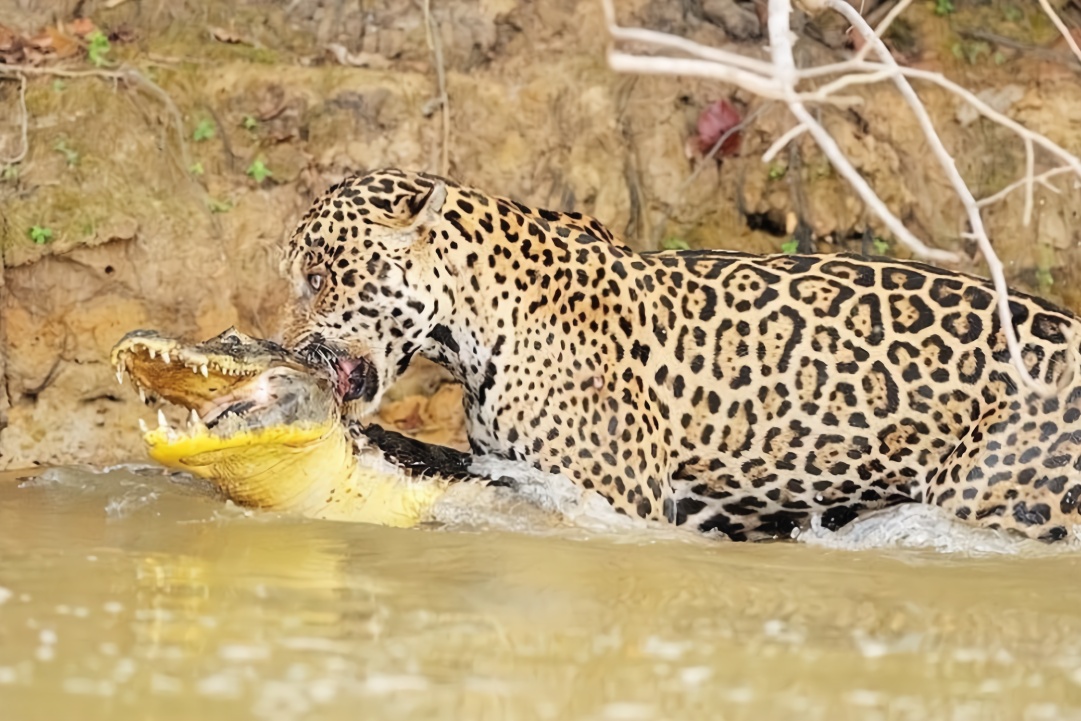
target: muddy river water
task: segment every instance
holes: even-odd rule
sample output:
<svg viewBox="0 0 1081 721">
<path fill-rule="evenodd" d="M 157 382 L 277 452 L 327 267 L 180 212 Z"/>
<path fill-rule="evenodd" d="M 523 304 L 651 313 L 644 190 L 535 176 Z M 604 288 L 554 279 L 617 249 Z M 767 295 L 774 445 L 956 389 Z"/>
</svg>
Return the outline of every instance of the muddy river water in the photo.
<svg viewBox="0 0 1081 721">
<path fill-rule="evenodd" d="M 802 543 L 749 544 L 577 532 L 522 534 L 476 529 L 390 529 L 354 524 L 307 521 L 239 510 L 161 475 L 60 469 L 33 480 L 0 479 L 0 719 L 554 719 L 1081 719 L 1081 550 L 1007 541 L 981 552 L 908 547 L 840 548 Z"/>
</svg>

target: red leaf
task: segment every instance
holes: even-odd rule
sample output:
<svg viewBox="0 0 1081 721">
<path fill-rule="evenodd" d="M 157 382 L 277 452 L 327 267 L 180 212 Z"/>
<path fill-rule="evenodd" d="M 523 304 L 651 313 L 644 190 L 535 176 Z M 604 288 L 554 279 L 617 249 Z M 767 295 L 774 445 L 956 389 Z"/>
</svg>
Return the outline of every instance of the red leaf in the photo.
<svg viewBox="0 0 1081 721">
<path fill-rule="evenodd" d="M 700 152 L 704 154 L 708 153 L 724 134 L 736 127 L 742 120 L 738 111 L 727 101 L 722 99 L 712 103 L 702 110 L 697 121 L 698 145 Z M 733 132 L 725 139 L 717 153 L 717 157 L 736 155 L 740 149 L 741 132 Z"/>
</svg>

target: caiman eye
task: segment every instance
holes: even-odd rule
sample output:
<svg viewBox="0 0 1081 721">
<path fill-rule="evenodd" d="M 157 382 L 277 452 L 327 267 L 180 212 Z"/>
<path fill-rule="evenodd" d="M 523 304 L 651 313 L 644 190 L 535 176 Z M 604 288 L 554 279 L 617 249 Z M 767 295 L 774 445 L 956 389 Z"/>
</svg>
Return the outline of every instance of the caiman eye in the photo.
<svg viewBox="0 0 1081 721">
<path fill-rule="evenodd" d="M 307 281 L 310 288 L 315 292 L 319 292 L 324 283 L 324 276 L 319 273 L 311 273 L 307 275 Z"/>
</svg>

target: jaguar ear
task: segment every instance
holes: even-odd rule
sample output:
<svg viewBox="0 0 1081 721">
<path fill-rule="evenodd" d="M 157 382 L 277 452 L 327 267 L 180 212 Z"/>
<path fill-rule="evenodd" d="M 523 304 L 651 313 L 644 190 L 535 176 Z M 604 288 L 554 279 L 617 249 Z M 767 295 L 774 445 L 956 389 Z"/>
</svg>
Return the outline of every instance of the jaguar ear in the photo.
<svg viewBox="0 0 1081 721">
<path fill-rule="evenodd" d="M 407 202 L 414 218 L 410 223 L 410 228 L 419 229 L 433 225 L 440 217 L 441 211 L 447 197 L 447 188 L 444 182 L 438 181 L 426 193 L 415 196 Z"/>
</svg>

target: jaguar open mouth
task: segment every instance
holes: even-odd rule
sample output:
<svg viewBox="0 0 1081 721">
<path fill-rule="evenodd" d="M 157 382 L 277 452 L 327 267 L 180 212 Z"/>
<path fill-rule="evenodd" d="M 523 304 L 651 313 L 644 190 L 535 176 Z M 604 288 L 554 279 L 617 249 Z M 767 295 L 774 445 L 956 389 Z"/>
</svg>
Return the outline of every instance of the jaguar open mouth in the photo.
<svg viewBox="0 0 1081 721">
<path fill-rule="evenodd" d="M 337 373 L 336 391 L 341 399 L 346 402 L 360 399 L 371 401 L 375 397 L 378 381 L 374 365 L 363 359 L 343 357 L 337 359 L 334 367 Z"/>
<path fill-rule="evenodd" d="M 296 352 L 312 368 L 324 368 L 334 383 L 337 396 L 343 402 L 358 400 L 373 401 L 378 391 L 378 374 L 374 365 L 367 359 L 349 356 L 345 351 L 317 339 Z"/>
</svg>

